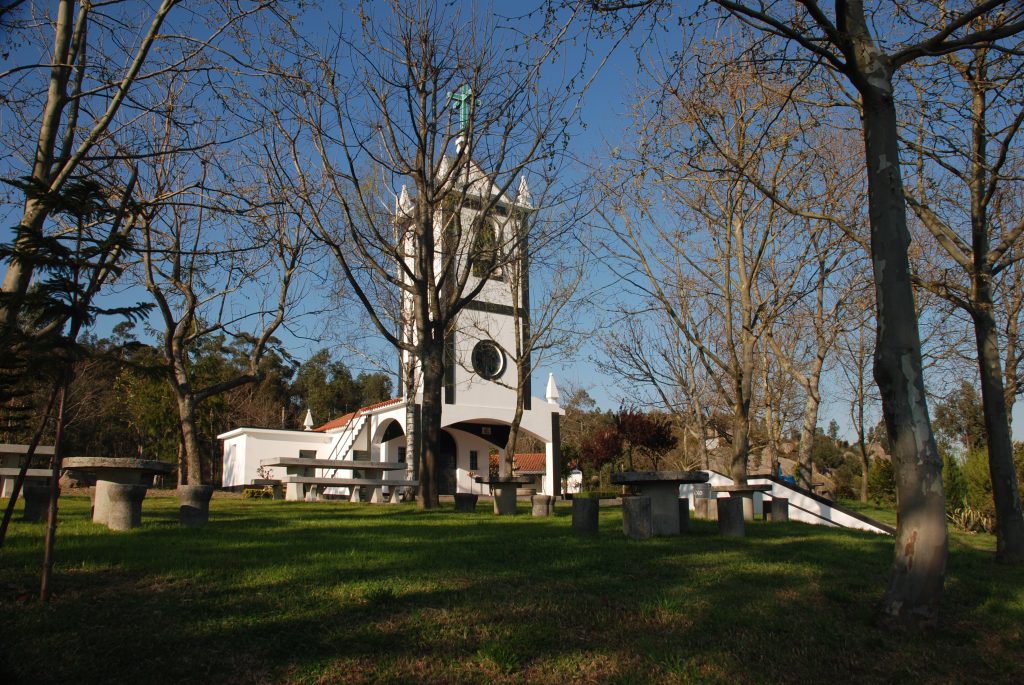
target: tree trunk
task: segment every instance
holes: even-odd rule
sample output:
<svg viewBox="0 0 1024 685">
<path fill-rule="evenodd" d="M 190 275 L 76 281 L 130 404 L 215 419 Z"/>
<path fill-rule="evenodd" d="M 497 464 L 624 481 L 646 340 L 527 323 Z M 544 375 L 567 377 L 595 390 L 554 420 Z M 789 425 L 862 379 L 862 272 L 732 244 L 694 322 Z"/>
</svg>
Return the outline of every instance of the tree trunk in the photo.
<svg viewBox="0 0 1024 685">
<path fill-rule="evenodd" d="M 990 471 L 996 515 L 997 560 L 1017 563 L 1024 562 L 1024 520 L 1013 457 L 1013 449 L 999 353 L 999 345 L 992 292 L 992 265 L 989 258 L 990 244 L 989 233 L 991 229 L 985 198 L 988 166 L 987 159 L 986 93 L 989 86 L 983 57 L 979 55 L 975 75 L 978 79 L 972 82 L 972 158 L 971 162 L 972 276 L 971 312 L 975 331 L 983 407 L 986 427 Z"/>
<path fill-rule="evenodd" d="M 65 371 L 62 375 L 58 395 L 54 447 L 54 453 L 52 459 L 52 469 L 46 533 L 44 543 L 44 557 L 40 583 L 40 602 L 48 603 L 52 590 L 52 571 L 54 563 L 54 555 L 58 518 L 58 506 L 59 484 L 63 447 L 62 447 L 65 418 L 67 391 L 71 381 L 71 371 Z"/>
<path fill-rule="evenodd" d="M 177 386 L 175 392 L 179 415 L 181 430 L 181 443 L 185 453 L 186 475 L 186 483 L 190 485 L 198 485 L 202 484 L 203 465 L 202 452 L 198 437 L 195 412 L 195 402 L 190 393 Z"/>
<path fill-rule="evenodd" d="M 184 445 L 180 433 L 180 425 L 179 428 L 179 435 L 177 455 L 177 463 L 178 469 L 177 486 L 185 485 L 188 483 L 187 478 L 188 471 Z"/>
<path fill-rule="evenodd" d="M 418 482 L 420 478 L 420 461 L 421 455 L 420 442 L 419 413 L 416 402 L 417 387 L 415 381 L 415 367 L 411 353 L 406 361 L 399 362 L 404 364 L 403 373 L 404 395 L 406 402 L 405 422 L 406 442 L 406 460 L 412 467 L 412 479 Z M 418 485 L 414 490 L 418 493 L 420 489 Z"/>
<path fill-rule="evenodd" d="M 74 17 L 74 0 L 60 0 L 57 11 L 53 59 L 46 102 L 44 106 L 31 177 L 34 190 L 49 189 L 51 168 L 62 115 L 67 102 L 67 85 L 71 70 L 69 59 Z M 48 210 L 45 198 L 26 195 L 22 218 L 19 223 L 17 244 L 20 249 L 34 242 L 32 237 L 40 235 Z M 24 262 L 16 256 L 10 259 L 2 287 L 4 293 L 15 293 L 21 296 L 27 292 L 33 269 L 31 262 Z M 18 305 L 0 308 L 0 320 L 13 326 L 18 314 Z"/>
<path fill-rule="evenodd" d="M 798 485 L 813 491 L 813 466 L 812 451 L 816 433 L 819 404 L 819 398 L 815 393 L 807 392 L 805 407 L 798 449 L 799 474 Z"/>
<path fill-rule="evenodd" d="M 747 460 L 749 449 L 749 430 L 750 426 L 749 415 L 749 403 L 745 404 L 741 401 L 734 404 L 733 429 L 733 453 L 730 468 L 730 476 L 737 485 L 745 484 L 747 479 Z"/>
<path fill-rule="evenodd" d="M 981 383 L 981 390 L 988 444 L 989 464 L 996 514 L 997 560 L 1016 563 L 1024 562 L 1024 519 L 1013 456 L 1013 447 L 1007 417 L 996 327 L 986 278 L 981 277 L 976 285 L 976 298 L 989 301 L 975 303 L 974 321 Z"/>
<path fill-rule="evenodd" d="M 424 341 L 422 360 L 421 358 L 423 391 L 421 423 L 421 439 L 420 486 L 417 498 L 418 509 L 433 509 L 439 505 L 437 485 L 439 476 L 437 469 L 440 445 L 442 410 L 442 393 L 444 377 L 444 344 L 443 337 L 438 341 L 432 339 Z"/>
<path fill-rule="evenodd" d="M 910 242 L 899 162 L 898 127 L 892 92 L 890 65 L 866 36 L 863 14 L 853 20 L 860 22 L 861 36 L 857 51 L 868 179 L 871 244 L 877 311 L 877 341 L 874 360 L 874 374 L 882 399 L 883 413 L 892 450 L 896 480 L 898 519 L 894 556 L 888 587 L 880 609 L 888 621 L 910 624 L 936 622 L 943 587 L 948 545 L 942 477 L 942 466 L 931 429 L 924 388 L 919 334 L 907 252 Z"/>
</svg>

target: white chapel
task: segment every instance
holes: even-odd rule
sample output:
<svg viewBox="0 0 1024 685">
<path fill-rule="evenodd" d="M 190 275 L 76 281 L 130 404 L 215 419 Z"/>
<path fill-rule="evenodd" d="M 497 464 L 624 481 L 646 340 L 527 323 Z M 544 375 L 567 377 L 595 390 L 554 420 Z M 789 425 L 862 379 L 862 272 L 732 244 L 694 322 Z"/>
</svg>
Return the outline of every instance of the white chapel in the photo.
<svg viewBox="0 0 1024 685">
<path fill-rule="evenodd" d="M 528 263 L 522 258 L 524 278 L 503 278 L 501 273 L 491 276 L 471 303 L 461 311 L 447 345 L 438 490 L 439 495 L 462 493 L 488 494 L 473 477 L 488 476 L 489 456 L 496 451 L 503 460 L 515 410 L 517 378 L 515 352 L 517 348 L 515 337 L 513 298 L 520 303 L 523 335 L 529 335 Z M 321 495 L 357 498 L 357 488 L 331 486 L 318 489 L 313 481 L 333 479 L 339 482 L 366 474 L 379 473 L 386 467 L 386 488 L 374 489 L 374 498 L 396 498 L 410 489 L 400 483 L 415 480 L 412 459 L 407 458 L 405 428 L 408 415 L 415 421 L 422 401 L 421 383 L 416 382 L 414 396 L 394 398 L 329 420 L 317 427 L 307 413 L 306 430 L 285 430 L 241 427 L 218 436 L 223 443 L 223 488 L 239 489 L 265 479 L 285 480 L 288 499 L 312 499 Z M 444 211 L 460 211 L 462 225 L 494 234 L 491 239 L 500 240 L 535 211 L 525 179 L 521 179 L 514 199 L 502 194 L 473 162 L 468 162 L 459 193 L 458 210 L 440 210 L 434 222 L 436 232 L 450 220 Z M 527 381 L 519 434 L 531 436 L 545 445 L 543 454 L 515 455 L 518 475 L 535 475 L 538 494 L 559 495 L 560 470 L 559 420 L 564 411 L 558 404 L 558 392 L 553 376 L 548 375 L 543 398 L 531 396 L 536 384 Z M 395 203 L 395 225 L 407 220 L 412 202 L 404 186 Z M 314 475 L 303 483 L 292 477 L 299 458 L 315 460 L 305 473 Z M 408 357 L 402 357 L 402 368 L 408 367 Z M 412 336 L 411 324 L 402 335 Z M 443 245 L 440 234 L 434 244 Z M 490 206 L 485 217 L 481 208 Z"/>
</svg>

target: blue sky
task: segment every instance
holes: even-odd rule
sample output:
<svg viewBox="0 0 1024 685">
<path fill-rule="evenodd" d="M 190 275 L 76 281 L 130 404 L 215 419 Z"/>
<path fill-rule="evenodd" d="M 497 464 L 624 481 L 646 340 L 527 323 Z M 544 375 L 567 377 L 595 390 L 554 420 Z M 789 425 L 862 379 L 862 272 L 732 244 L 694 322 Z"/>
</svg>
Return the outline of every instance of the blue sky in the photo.
<svg viewBox="0 0 1024 685">
<path fill-rule="evenodd" d="M 600 71 L 593 75 L 593 81 L 583 96 L 580 112 L 584 126 L 574 128 L 570 152 L 580 162 L 567 166 L 566 175 L 586 174 L 586 163 L 606 158 L 608 150 L 622 145 L 630 122 L 630 111 L 636 100 L 639 81 L 636 58 L 630 40 L 616 48 Z M 570 386 L 586 388 L 602 408 L 613 409 L 620 403 L 621 393 L 613 380 L 602 375 L 594 365 L 592 358 L 601 353 L 595 347 L 585 345 L 572 363 L 537 367 L 537 387 L 541 389 L 549 371 L 554 372 L 563 390 Z M 602 38 L 590 33 L 564 45 L 557 59 L 546 66 L 553 79 L 559 80 L 585 63 L 590 71 L 611 49 L 618 37 L 613 33 Z M 498 2 L 489 5 L 467 2 L 461 4 L 464 10 L 490 11 L 503 18 L 498 20 L 499 25 L 514 24 L 521 30 L 529 31 L 529 21 L 510 19 L 522 11 L 523 2 Z M 303 359 L 326 343 L 283 334 L 284 338 L 294 356 Z M 824 427 L 832 417 L 837 420 L 846 436 L 850 436 L 846 407 L 835 403 L 825 403 L 820 422 Z M 597 268 L 591 272 L 590 284 L 594 289 L 614 288 L 614 276 L 605 270 Z M 19 207 L 7 204 L 0 207 L 1 234 L 6 238 Z M 672 22 L 658 33 L 664 45 L 681 45 L 681 30 Z M 1015 437 L 1020 438 L 1024 430 L 1024 416 L 1019 402 L 1015 414 Z M 347 360 L 354 369 L 371 368 L 366 363 L 350 355 Z M 393 354 L 382 344 L 375 352 L 386 359 Z M 595 327 L 606 317 L 598 310 L 594 315 Z M 112 322 L 98 327 L 97 333 L 104 335 Z M 324 14 L 337 16 L 338 10 L 330 6 Z M 350 23 L 355 17 L 353 13 L 341 10 Z M 8 128 L 10 122 L 0 121 L 0 129 Z M 132 299 L 132 294 L 121 293 L 120 298 Z M 646 55 L 653 59 L 662 59 L 664 55 Z M 307 20 L 306 25 L 315 25 L 318 20 Z M 5 135 L 12 135 L 10 130 L 0 130 Z M 824 396 L 834 395 L 825 388 Z"/>
</svg>

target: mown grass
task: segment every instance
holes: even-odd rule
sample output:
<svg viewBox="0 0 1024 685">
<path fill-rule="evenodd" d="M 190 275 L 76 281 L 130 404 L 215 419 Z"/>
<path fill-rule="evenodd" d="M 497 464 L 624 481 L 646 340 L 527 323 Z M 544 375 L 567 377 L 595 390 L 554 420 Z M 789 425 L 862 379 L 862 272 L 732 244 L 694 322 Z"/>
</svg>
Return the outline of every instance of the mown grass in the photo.
<svg viewBox="0 0 1024 685">
<path fill-rule="evenodd" d="M 884 587 L 892 550 L 892 538 L 797 524 L 750 523 L 746 540 L 718 538 L 713 523 L 697 521 L 688 536 L 639 542 L 623 539 L 618 508 L 601 508 L 601 534 L 592 540 L 573 536 L 566 507 L 551 518 L 493 517 L 482 503 L 477 514 L 418 513 L 412 507 L 213 499 L 211 525 L 195 531 L 178 526 L 174 498 L 147 498 L 142 528 L 119 535 L 89 522 L 87 497 L 62 497 L 55 600 L 46 608 L 35 601 L 43 526 L 17 523 L 0 555 L 0 683 L 286 683 L 377 682 L 469 683 L 798 682 L 1023 682 L 1021 650 L 1024 645 L 1024 570 L 994 564 L 984 536 L 957 537 L 951 548 L 943 621 L 925 636 L 887 631 L 874 625 L 874 607 Z"/>
</svg>

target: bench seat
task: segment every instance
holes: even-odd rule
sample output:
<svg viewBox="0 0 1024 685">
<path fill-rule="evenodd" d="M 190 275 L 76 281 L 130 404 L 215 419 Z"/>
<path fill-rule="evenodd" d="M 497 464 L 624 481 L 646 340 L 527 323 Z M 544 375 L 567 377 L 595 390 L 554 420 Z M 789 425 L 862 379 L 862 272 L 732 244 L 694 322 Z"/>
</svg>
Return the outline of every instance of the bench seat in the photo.
<svg viewBox="0 0 1024 685">
<path fill-rule="evenodd" d="M 384 470 L 403 470 L 408 468 L 407 463 L 397 462 L 380 462 L 356 460 L 340 460 L 307 458 L 281 457 L 283 458 L 266 459 L 262 460 L 262 466 L 271 467 L 294 467 L 328 469 L 357 469 Z"/>
<path fill-rule="evenodd" d="M 313 486 L 314 490 L 310 494 L 315 500 L 315 490 L 317 486 L 336 487 L 350 487 L 350 501 L 356 502 L 360 500 L 360 490 L 365 487 L 371 488 L 372 493 L 369 501 L 374 503 L 382 501 L 381 488 L 386 486 L 391 488 L 391 502 L 398 503 L 399 489 L 403 487 L 414 487 L 418 485 L 418 481 L 411 480 L 360 478 L 340 478 L 288 475 L 281 479 L 282 483 L 293 487 L 297 486 L 301 491 L 305 491 L 305 486 Z M 289 499 L 300 499 L 303 497 L 294 497 L 290 496 Z"/>
<path fill-rule="evenodd" d="M 339 478 L 304 476 L 289 475 L 281 478 L 281 483 L 294 483 L 336 486 L 390 486 L 394 487 L 407 486 L 417 486 L 419 481 L 392 479 L 348 478 Z"/>
</svg>

